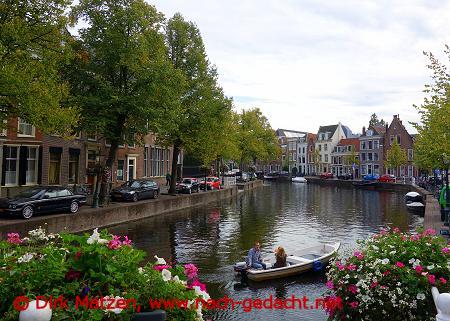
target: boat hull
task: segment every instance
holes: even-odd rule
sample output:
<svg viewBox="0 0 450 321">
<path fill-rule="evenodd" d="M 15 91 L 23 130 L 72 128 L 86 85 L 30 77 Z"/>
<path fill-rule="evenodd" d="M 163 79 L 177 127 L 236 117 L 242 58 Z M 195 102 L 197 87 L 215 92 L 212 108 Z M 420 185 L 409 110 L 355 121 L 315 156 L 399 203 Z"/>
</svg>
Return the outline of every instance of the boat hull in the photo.
<svg viewBox="0 0 450 321">
<path fill-rule="evenodd" d="M 330 248 L 329 252 L 313 260 L 306 260 L 302 263 L 292 265 L 280 268 L 264 270 L 247 270 L 247 275 L 248 279 L 258 282 L 263 281 L 288 277 L 297 275 L 308 272 L 313 270 L 315 262 L 319 262 L 323 265 L 327 264 L 331 259 L 337 252 L 340 246 L 340 243 L 336 243 L 332 245 L 323 245 Z M 289 256 L 287 259 L 288 263 L 291 260 L 295 260 L 295 258 L 302 258 L 295 256 Z M 305 249 L 306 252 L 310 249 Z"/>
</svg>

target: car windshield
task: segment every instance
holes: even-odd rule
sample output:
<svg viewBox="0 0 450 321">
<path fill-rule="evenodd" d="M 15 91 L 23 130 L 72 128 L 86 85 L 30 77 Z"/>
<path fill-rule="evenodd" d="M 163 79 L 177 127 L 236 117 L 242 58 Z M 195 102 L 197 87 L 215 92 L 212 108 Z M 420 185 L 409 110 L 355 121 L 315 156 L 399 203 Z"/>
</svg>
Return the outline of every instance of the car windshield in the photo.
<svg viewBox="0 0 450 321">
<path fill-rule="evenodd" d="M 183 183 L 187 184 L 191 184 L 191 179 L 183 179 Z"/>
<path fill-rule="evenodd" d="M 142 184 L 142 182 L 138 181 L 129 181 L 131 182 L 127 182 L 122 186 L 127 187 L 136 188 L 140 188 Z"/>
<path fill-rule="evenodd" d="M 17 196 L 16 194 L 16 198 L 35 198 L 39 197 L 44 190 L 45 189 L 39 188 L 31 188 L 26 190 L 25 190 L 20 193 Z"/>
</svg>

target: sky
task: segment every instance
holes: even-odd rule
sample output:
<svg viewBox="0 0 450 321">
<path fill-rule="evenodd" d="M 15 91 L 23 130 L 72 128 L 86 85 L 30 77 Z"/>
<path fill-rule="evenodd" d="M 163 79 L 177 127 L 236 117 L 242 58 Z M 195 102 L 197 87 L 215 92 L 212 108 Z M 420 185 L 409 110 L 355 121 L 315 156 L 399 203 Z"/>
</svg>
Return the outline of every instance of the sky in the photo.
<svg viewBox="0 0 450 321">
<path fill-rule="evenodd" d="M 373 112 L 390 123 L 394 114 L 398 114 L 409 131 L 415 132 L 408 122 L 420 120 L 414 104 L 421 105 L 424 97 L 424 85 L 431 82 L 431 73 L 426 66 L 428 61 L 422 51 L 429 51 L 443 59 L 445 44 L 450 44 L 450 1 L 438 0 L 410 1 L 396 0 L 386 1 L 342 0 L 338 1 L 322 0 L 166 0 L 148 1 L 168 17 L 179 11 L 187 20 L 195 22 L 200 29 L 209 59 L 218 69 L 220 82 L 227 96 L 233 97 L 236 110 L 259 107 L 268 118 L 273 128 L 283 128 L 316 133 L 320 125 L 331 125 L 339 122 L 350 127 L 354 133 L 360 133 L 367 124 Z"/>
</svg>

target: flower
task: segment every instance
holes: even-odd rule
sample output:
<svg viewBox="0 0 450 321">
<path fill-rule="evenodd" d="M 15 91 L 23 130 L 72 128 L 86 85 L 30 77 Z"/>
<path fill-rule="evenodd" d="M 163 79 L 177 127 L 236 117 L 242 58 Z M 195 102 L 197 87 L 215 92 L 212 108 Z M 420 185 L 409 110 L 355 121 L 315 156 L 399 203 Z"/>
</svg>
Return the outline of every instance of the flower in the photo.
<svg viewBox="0 0 450 321">
<path fill-rule="evenodd" d="M 76 261 L 81 257 L 82 253 L 83 252 L 79 251 L 75 254 L 74 259 L 74 261 Z"/>
<path fill-rule="evenodd" d="M 428 268 L 426 269 L 430 270 L 434 269 L 435 265 L 434 267 L 434 264 L 432 264 L 426 267 Z"/>
<path fill-rule="evenodd" d="M 165 265 L 167 264 L 165 260 L 163 258 L 159 258 L 156 254 L 154 257 L 156 259 L 156 263 L 154 264 L 159 265 Z"/>
<path fill-rule="evenodd" d="M 379 284 L 377 282 L 373 282 L 370 286 L 370 288 L 374 288 Z"/>
<path fill-rule="evenodd" d="M 108 240 L 100 238 L 100 235 L 98 231 L 98 228 L 96 228 L 93 230 L 93 234 L 88 238 L 87 243 L 90 244 L 98 243 L 100 244 L 104 244 L 109 242 Z"/>
<path fill-rule="evenodd" d="M 102 306 L 105 312 L 113 312 L 116 314 L 120 314 L 123 309 L 117 307 L 118 305 L 118 301 L 121 300 L 123 300 L 120 302 L 123 302 L 124 298 L 118 296 L 114 297 L 105 296 L 103 299 L 103 306 Z"/>
<path fill-rule="evenodd" d="M 423 269 L 420 265 L 416 265 L 418 266 L 414 266 L 416 267 L 414 268 L 417 273 L 421 273 L 423 270 Z"/>
<path fill-rule="evenodd" d="M 170 271 L 166 269 L 163 269 L 161 272 L 163 280 L 166 282 L 170 280 L 171 280 L 172 276 Z"/>
<path fill-rule="evenodd" d="M 168 269 L 173 268 L 169 265 L 165 264 L 166 265 L 157 265 L 153 266 L 153 269 L 159 271 L 161 271 L 165 269 Z"/>
<path fill-rule="evenodd" d="M 351 293 L 356 294 L 358 292 L 358 288 L 354 285 L 353 284 L 349 285 L 348 289 Z"/>
<path fill-rule="evenodd" d="M 333 281 L 330 280 L 326 282 L 326 286 L 330 289 L 334 289 L 334 285 Z"/>
<path fill-rule="evenodd" d="M 429 235 L 433 236 L 436 235 L 436 231 L 434 229 L 428 228 L 430 229 L 425 230 L 423 233 L 424 236 Z"/>
<path fill-rule="evenodd" d="M 120 237 L 116 235 L 114 235 L 112 240 L 109 241 L 108 246 L 109 249 L 117 249 L 121 247 L 122 243 L 120 240 Z"/>
<path fill-rule="evenodd" d="M 122 241 L 122 245 L 125 246 L 130 246 L 131 248 L 131 244 L 132 242 L 129 238 L 128 240 L 128 236 L 124 236 L 124 241 Z"/>
<path fill-rule="evenodd" d="M 439 280 L 441 283 L 445 285 L 447 282 L 447 280 L 445 278 L 441 277 L 440 276 Z"/>
<path fill-rule="evenodd" d="M 396 266 L 400 268 L 402 268 L 406 266 L 401 262 L 396 262 Z"/>
<path fill-rule="evenodd" d="M 340 262 L 342 261 L 337 261 L 336 264 L 337 268 L 338 266 L 339 271 L 341 271 L 345 270 L 345 266 Z"/>
<path fill-rule="evenodd" d="M 428 276 L 428 280 L 430 283 L 431 284 L 435 284 L 436 279 L 435 275 L 429 274 Z"/>
<path fill-rule="evenodd" d="M 358 302 L 354 301 L 355 302 L 350 302 L 349 305 L 353 308 L 357 308 L 358 306 Z"/>
<path fill-rule="evenodd" d="M 65 278 L 68 282 L 74 281 L 80 278 L 82 274 L 82 272 L 78 271 L 73 271 L 75 270 L 71 269 L 66 273 Z"/>
<path fill-rule="evenodd" d="M 11 244 L 21 244 L 23 241 L 20 237 L 18 233 L 8 233 L 7 236 L 8 237 L 7 242 Z"/>
<path fill-rule="evenodd" d="M 190 288 L 199 287 L 201 291 L 206 291 L 206 285 L 197 280 L 196 280 L 188 287 Z"/>
<path fill-rule="evenodd" d="M 354 264 L 349 264 L 347 267 L 347 268 L 349 271 L 353 271 L 356 270 L 357 266 Z"/>
<path fill-rule="evenodd" d="M 426 297 L 424 293 L 419 292 L 416 297 L 416 298 L 420 300 L 424 300 Z"/>
<path fill-rule="evenodd" d="M 362 260 L 364 258 L 364 254 L 358 251 L 356 251 L 355 253 L 354 251 L 354 256 L 357 257 L 358 260 Z"/>
<path fill-rule="evenodd" d="M 381 262 L 384 266 L 385 265 L 389 263 L 389 259 L 388 258 L 384 258 L 386 259 L 381 260 Z"/>
<path fill-rule="evenodd" d="M 17 262 L 20 263 L 25 263 L 30 262 L 33 258 L 35 254 L 36 253 L 25 253 L 25 254 L 17 259 Z"/>
<path fill-rule="evenodd" d="M 442 250 L 442 252 L 448 254 L 446 253 L 450 253 L 450 248 L 448 247 L 444 247 Z"/>
<path fill-rule="evenodd" d="M 188 279 L 193 279 L 197 277 L 198 268 L 193 264 L 188 264 L 184 265 L 184 272 Z"/>
</svg>

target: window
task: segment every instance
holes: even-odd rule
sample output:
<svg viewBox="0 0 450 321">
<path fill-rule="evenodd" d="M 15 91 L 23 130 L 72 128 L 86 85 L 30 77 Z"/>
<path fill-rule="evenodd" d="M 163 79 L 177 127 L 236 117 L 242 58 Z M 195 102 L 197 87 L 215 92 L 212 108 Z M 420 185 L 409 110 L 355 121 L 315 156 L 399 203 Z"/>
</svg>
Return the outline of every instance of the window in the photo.
<svg viewBox="0 0 450 321">
<path fill-rule="evenodd" d="M 5 128 L 0 131 L 0 136 L 7 136 L 7 128 L 8 120 L 6 119 L 3 120 L 4 127 Z"/>
<path fill-rule="evenodd" d="M 373 166 L 374 170 L 374 174 L 380 174 L 379 171 L 379 165 L 375 164 Z"/>
<path fill-rule="evenodd" d="M 5 163 L 6 161 L 5 168 L 5 185 L 17 185 L 18 183 L 18 176 L 19 154 L 19 148 L 16 146 L 5 146 Z"/>
<path fill-rule="evenodd" d="M 408 161 L 413 161 L 413 149 L 408 149 Z"/>
<path fill-rule="evenodd" d="M 148 153 L 149 149 L 148 147 L 144 147 L 144 177 L 147 177 L 148 173 L 148 163 L 147 165 L 148 159 Z"/>
<path fill-rule="evenodd" d="M 361 160 L 364 161 L 366 160 L 366 153 L 361 153 Z"/>
<path fill-rule="evenodd" d="M 320 143 L 318 146 L 319 147 L 319 151 L 323 150 L 322 149 L 322 147 Z"/>
<path fill-rule="evenodd" d="M 25 183 L 28 185 L 29 184 L 37 184 L 37 178 L 38 156 L 38 147 L 27 147 L 27 158 L 26 175 L 26 179 Z"/>
<path fill-rule="evenodd" d="M 378 149 L 379 147 L 379 141 L 378 140 L 374 140 L 373 144 L 374 146 L 373 147 L 374 149 Z"/>
<path fill-rule="evenodd" d="M 363 141 L 361 143 L 361 150 L 365 150 L 366 148 L 366 143 L 367 142 Z"/>
<path fill-rule="evenodd" d="M 367 153 L 367 158 L 370 162 L 371 161 L 373 160 L 372 155 L 372 153 Z"/>
<path fill-rule="evenodd" d="M 328 148 L 326 147 L 329 145 L 325 144 L 324 145 L 324 151 L 327 151 Z"/>
<path fill-rule="evenodd" d="M 373 142 L 372 141 L 368 141 L 368 149 L 371 150 L 373 149 Z"/>
<path fill-rule="evenodd" d="M 325 162 L 328 162 L 328 154 L 325 154 Z"/>
<path fill-rule="evenodd" d="M 373 153 L 373 159 L 374 161 L 378 161 L 379 160 L 378 153 Z"/>
<path fill-rule="evenodd" d="M 29 123 L 26 122 L 20 118 L 18 120 L 18 137 L 34 137 L 35 135 L 35 127 Z"/>
<path fill-rule="evenodd" d="M 347 151 L 351 152 L 352 150 L 352 145 L 348 145 L 350 146 L 347 146 Z"/>
<path fill-rule="evenodd" d="M 400 146 L 401 144 L 400 135 L 398 135 L 396 136 L 397 140 L 397 142 Z"/>
<path fill-rule="evenodd" d="M 87 137 L 88 141 L 97 141 L 97 137 L 96 133 L 87 133 Z"/>
<path fill-rule="evenodd" d="M 123 181 L 124 179 L 124 167 L 125 161 L 123 160 L 118 160 L 117 175 L 117 181 Z"/>
<path fill-rule="evenodd" d="M 71 184 L 75 184 L 79 183 L 79 153 L 72 152 L 69 156 L 69 173 L 68 182 Z"/>
<path fill-rule="evenodd" d="M 390 135 L 390 145 L 392 145 L 394 141 L 394 137 L 396 137 L 394 135 Z"/>
<path fill-rule="evenodd" d="M 54 198 L 58 197 L 58 191 L 56 190 L 49 190 L 45 192 L 44 197 L 45 198 Z"/>
<path fill-rule="evenodd" d="M 65 189 L 60 189 L 62 190 L 57 190 L 56 192 L 56 196 L 58 197 L 62 197 L 71 196 L 72 194 L 69 190 Z"/>
<path fill-rule="evenodd" d="M 49 169 L 48 180 L 49 184 L 56 184 L 54 185 L 60 184 L 60 179 L 61 159 L 61 152 L 54 151 L 50 150 L 50 158 Z"/>
<path fill-rule="evenodd" d="M 408 177 L 413 177 L 413 166 L 409 165 L 408 168 Z"/>
<path fill-rule="evenodd" d="M 366 175 L 367 173 L 367 169 L 365 165 L 363 166 L 361 166 L 361 173 L 362 175 Z"/>
</svg>

